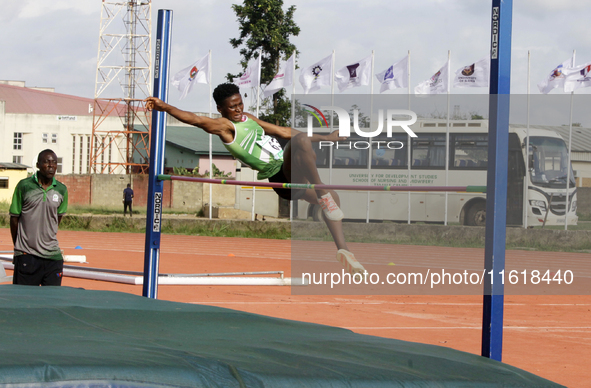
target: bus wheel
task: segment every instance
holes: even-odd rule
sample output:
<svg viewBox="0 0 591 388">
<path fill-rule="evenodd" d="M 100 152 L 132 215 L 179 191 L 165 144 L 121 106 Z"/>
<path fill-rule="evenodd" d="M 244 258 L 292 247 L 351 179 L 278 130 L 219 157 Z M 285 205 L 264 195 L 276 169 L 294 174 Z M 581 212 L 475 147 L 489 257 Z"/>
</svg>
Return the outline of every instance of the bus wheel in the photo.
<svg viewBox="0 0 591 388">
<path fill-rule="evenodd" d="M 468 209 L 467 216 L 467 220 L 466 224 L 470 226 L 485 226 L 486 222 L 486 206 L 485 202 L 477 202 Z"/>
<path fill-rule="evenodd" d="M 314 221 L 323 221 L 323 218 L 322 213 L 323 213 L 322 209 L 320 205 L 313 205 L 312 208 L 312 217 Z"/>
</svg>

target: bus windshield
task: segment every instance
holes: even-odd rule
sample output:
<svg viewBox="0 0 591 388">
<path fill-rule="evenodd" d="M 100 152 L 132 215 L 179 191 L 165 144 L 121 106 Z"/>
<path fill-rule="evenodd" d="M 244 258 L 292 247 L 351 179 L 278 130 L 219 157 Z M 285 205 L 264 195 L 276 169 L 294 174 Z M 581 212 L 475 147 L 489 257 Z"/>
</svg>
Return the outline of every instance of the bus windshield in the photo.
<svg viewBox="0 0 591 388">
<path fill-rule="evenodd" d="M 529 169 L 532 183 L 537 186 L 551 188 L 566 188 L 567 176 L 568 153 L 566 145 L 562 139 L 549 137 L 530 137 L 529 162 Z M 570 182 L 569 187 L 575 187 L 574 174 L 571 166 L 570 173 Z"/>
</svg>

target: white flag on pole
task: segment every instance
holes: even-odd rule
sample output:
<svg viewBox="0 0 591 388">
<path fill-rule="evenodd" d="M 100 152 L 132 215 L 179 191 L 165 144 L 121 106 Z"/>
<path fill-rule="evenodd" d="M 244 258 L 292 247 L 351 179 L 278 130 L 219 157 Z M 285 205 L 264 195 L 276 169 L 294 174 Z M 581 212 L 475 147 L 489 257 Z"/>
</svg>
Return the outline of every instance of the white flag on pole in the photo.
<svg viewBox="0 0 591 388">
<path fill-rule="evenodd" d="M 399 88 L 408 88 L 408 56 L 406 56 L 395 63 L 387 69 L 376 75 L 377 80 L 381 83 L 380 92 L 381 93 L 387 90 Z"/>
<path fill-rule="evenodd" d="M 179 99 L 183 99 L 192 90 L 194 83 L 202 83 L 207 84 L 209 76 L 209 52 L 207 55 L 188 67 L 183 69 L 174 75 L 172 82 L 172 85 L 176 87 L 182 93 Z"/>
<path fill-rule="evenodd" d="M 335 73 L 335 78 L 340 92 L 342 92 L 346 89 L 365 85 L 369 85 L 371 74 L 371 54 L 370 56 L 350 65 L 343 67 Z"/>
<path fill-rule="evenodd" d="M 293 84 L 293 76 L 294 62 L 295 52 L 288 60 L 281 63 L 279 71 L 275 76 L 271 82 L 267 85 L 263 93 L 263 98 L 267 98 L 283 88 L 287 88 Z"/>
<path fill-rule="evenodd" d="M 591 62 L 575 67 L 570 68 L 566 68 L 562 70 L 565 77 L 564 84 L 564 92 L 571 92 L 579 88 L 587 87 L 591 87 Z"/>
<path fill-rule="evenodd" d="M 322 86 L 331 86 L 331 79 L 333 75 L 332 62 L 332 54 L 328 56 L 310 66 L 302 70 L 299 78 L 300 82 L 304 89 L 305 94 L 318 90 Z"/>
<path fill-rule="evenodd" d="M 547 78 L 538 83 L 538 87 L 541 93 L 545 94 L 549 93 L 552 89 L 561 87 L 565 87 L 565 76 L 563 73 L 564 69 L 574 67 L 574 56 L 559 65 L 549 74 Z"/>
<path fill-rule="evenodd" d="M 243 74 L 239 78 L 235 79 L 233 83 L 237 85 L 241 88 L 250 88 L 248 87 L 256 88 L 259 86 L 260 68 L 260 58 L 252 58 Z M 259 54 L 260 57 L 260 51 Z"/>
<path fill-rule="evenodd" d="M 421 83 L 415 87 L 415 94 L 443 94 L 449 91 L 448 77 L 449 69 L 449 60 L 446 64 L 429 79 Z"/>
<path fill-rule="evenodd" d="M 470 65 L 461 68 L 456 71 L 453 83 L 453 87 L 489 87 L 490 67 L 490 58 L 484 58 Z"/>
</svg>

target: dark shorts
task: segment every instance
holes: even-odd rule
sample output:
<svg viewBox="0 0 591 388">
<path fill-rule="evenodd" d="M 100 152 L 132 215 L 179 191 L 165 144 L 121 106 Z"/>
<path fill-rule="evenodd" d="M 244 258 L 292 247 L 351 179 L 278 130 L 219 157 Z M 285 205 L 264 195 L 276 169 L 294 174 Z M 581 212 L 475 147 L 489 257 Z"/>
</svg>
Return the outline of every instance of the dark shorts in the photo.
<svg viewBox="0 0 591 388">
<path fill-rule="evenodd" d="M 40 286 L 61 286 L 63 274 L 63 260 L 57 260 L 45 259 L 34 255 L 27 254 L 14 257 L 14 265 L 13 284 Z"/>
<path fill-rule="evenodd" d="M 282 198 L 288 200 L 297 200 L 303 197 L 305 193 L 306 189 L 294 189 L 276 188 L 272 189 Z M 269 182 L 284 183 L 289 183 L 283 171 L 283 164 L 282 168 L 274 175 L 268 178 Z"/>
</svg>

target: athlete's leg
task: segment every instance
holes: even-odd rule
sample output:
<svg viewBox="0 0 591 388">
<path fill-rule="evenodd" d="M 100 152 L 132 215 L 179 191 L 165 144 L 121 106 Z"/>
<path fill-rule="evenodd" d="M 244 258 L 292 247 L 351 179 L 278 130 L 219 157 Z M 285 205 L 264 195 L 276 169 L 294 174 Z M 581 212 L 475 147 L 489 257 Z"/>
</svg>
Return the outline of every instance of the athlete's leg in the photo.
<svg viewBox="0 0 591 388">
<path fill-rule="evenodd" d="M 316 166 L 316 154 L 313 148 L 312 143 L 305 133 L 301 133 L 290 140 L 284 153 L 284 173 L 290 182 L 299 183 L 308 182 L 314 184 L 321 184 L 322 182 L 319 176 Z M 341 220 L 344 216 L 338 204 L 334 198 L 333 192 L 323 189 L 316 189 L 316 195 L 327 218 L 333 221 Z"/>
<path fill-rule="evenodd" d="M 342 221 L 331 221 L 325 217 L 324 213 L 321 214 L 329 230 L 338 249 L 343 249 L 348 250 L 343 231 L 342 226 Z M 303 199 L 312 204 L 318 205 L 318 200 L 316 192 L 309 188 L 301 199 Z M 340 207 L 340 201 L 338 196 L 335 191 L 330 190 L 330 192 L 337 203 Z"/>
<path fill-rule="evenodd" d="M 305 133 L 300 133 L 289 141 L 284 151 L 284 157 L 283 172 L 290 183 L 303 183 L 322 184 L 316 165 L 316 154 L 313 148 L 310 140 Z M 347 249 L 347 247 L 342 229 L 342 222 L 339 220 L 331 220 L 326 217 L 323 211 L 323 218 L 336 244 L 338 249 Z M 332 195 L 332 197 L 337 206 L 340 206 L 340 199 L 334 190 L 316 190 L 308 189 L 302 199 L 312 204 L 319 204 L 319 198 L 328 194 Z"/>
<path fill-rule="evenodd" d="M 316 156 L 310 140 L 305 133 L 300 133 L 291 139 L 288 143 L 284 151 L 284 160 L 283 171 L 289 182 L 298 183 L 308 182 L 314 184 L 322 184 L 316 166 Z M 318 198 L 328 193 L 325 189 L 315 191 Z"/>
</svg>

